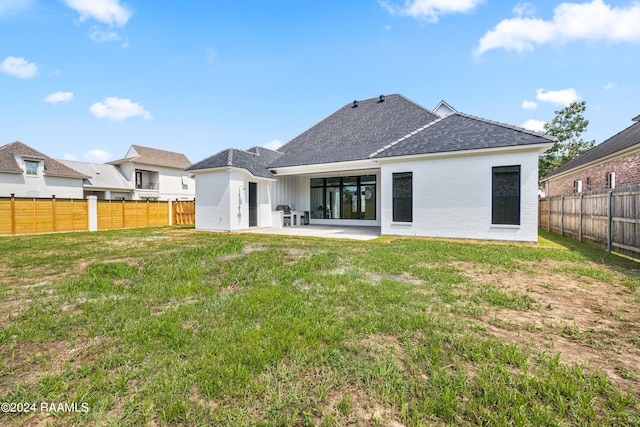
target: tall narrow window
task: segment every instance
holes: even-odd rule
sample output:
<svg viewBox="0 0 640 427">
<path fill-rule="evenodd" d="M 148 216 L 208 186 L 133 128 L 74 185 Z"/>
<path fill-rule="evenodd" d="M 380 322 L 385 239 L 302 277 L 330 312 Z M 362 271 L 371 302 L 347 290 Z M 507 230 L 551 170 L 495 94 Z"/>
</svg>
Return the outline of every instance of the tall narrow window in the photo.
<svg viewBox="0 0 640 427">
<path fill-rule="evenodd" d="M 412 172 L 406 172 L 404 173 L 395 173 L 392 175 L 393 183 L 392 188 L 393 192 L 392 196 L 393 200 L 393 207 L 392 218 L 393 222 L 412 222 Z"/>
<path fill-rule="evenodd" d="M 576 180 L 578 181 L 574 181 L 574 193 L 581 193 L 582 191 L 582 180 Z"/>
<path fill-rule="evenodd" d="M 607 187 L 610 189 L 614 189 L 615 187 L 615 172 L 609 172 L 607 175 Z"/>
<path fill-rule="evenodd" d="M 514 166 L 492 167 L 492 224 L 497 224 L 520 225 L 520 165 Z"/>
<path fill-rule="evenodd" d="M 37 176 L 38 174 L 38 170 L 39 162 L 33 161 L 25 161 L 26 173 L 26 175 L 33 176 Z"/>
</svg>

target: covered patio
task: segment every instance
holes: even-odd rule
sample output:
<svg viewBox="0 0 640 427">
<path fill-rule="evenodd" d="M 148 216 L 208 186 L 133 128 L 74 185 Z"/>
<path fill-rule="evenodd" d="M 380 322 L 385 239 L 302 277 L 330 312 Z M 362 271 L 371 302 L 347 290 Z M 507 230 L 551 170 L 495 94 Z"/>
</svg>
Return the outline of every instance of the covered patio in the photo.
<svg viewBox="0 0 640 427">
<path fill-rule="evenodd" d="M 381 236 L 381 228 L 378 226 L 349 226 L 327 225 L 306 225 L 304 226 L 297 226 L 278 228 L 265 227 L 261 228 L 252 228 L 239 231 L 243 233 L 270 234 L 292 236 L 332 238 L 337 238 L 359 240 L 371 240 Z"/>
</svg>

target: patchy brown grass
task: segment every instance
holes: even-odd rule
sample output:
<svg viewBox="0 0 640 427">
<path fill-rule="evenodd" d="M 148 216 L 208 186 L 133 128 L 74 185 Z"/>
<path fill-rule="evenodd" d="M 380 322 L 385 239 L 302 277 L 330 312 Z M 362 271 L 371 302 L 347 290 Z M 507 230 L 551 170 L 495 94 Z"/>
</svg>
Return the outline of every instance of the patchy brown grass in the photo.
<svg viewBox="0 0 640 427">
<path fill-rule="evenodd" d="M 511 271 L 492 268 L 472 263 L 452 263 L 478 287 L 491 283 L 507 293 L 528 294 L 535 302 L 531 310 L 517 310 L 501 307 L 489 307 L 481 320 L 488 325 L 489 331 L 504 341 L 531 347 L 535 350 L 560 354 L 561 361 L 568 363 L 577 363 L 604 370 L 610 379 L 625 389 L 640 396 L 640 314 L 635 295 L 621 283 L 621 278 L 616 270 L 591 262 L 584 263 L 580 266 L 606 270 L 614 277 L 610 283 L 561 271 L 565 267 L 573 267 L 574 263 L 549 260 L 544 263 L 532 262 L 522 262 L 524 269 Z"/>
</svg>

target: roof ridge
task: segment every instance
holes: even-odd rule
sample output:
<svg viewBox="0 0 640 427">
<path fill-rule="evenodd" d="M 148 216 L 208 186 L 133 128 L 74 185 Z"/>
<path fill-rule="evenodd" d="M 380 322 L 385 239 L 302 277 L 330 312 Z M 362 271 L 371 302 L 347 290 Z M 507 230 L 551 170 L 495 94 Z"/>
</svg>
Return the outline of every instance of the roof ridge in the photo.
<svg viewBox="0 0 640 427">
<path fill-rule="evenodd" d="M 234 148 L 230 148 L 229 150 L 228 148 L 227 166 L 233 166 L 233 154 Z"/>
<path fill-rule="evenodd" d="M 371 158 L 374 157 L 383 152 L 403 141 L 412 136 L 441 121 L 446 118 L 440 117 L 436 119 L 397 139 L 389 144 L 388 144 L 372 153 L 367 157 Z"/>
<path fill-rule="evenodd" d="M 387 96 L 392 96 L 396 95 L 400 97 L 417 107 L 436 116 L 439 116 L 431 110 L 423 106 L 399 93 L 395 94 L 392 94 Z"/>
</svg>

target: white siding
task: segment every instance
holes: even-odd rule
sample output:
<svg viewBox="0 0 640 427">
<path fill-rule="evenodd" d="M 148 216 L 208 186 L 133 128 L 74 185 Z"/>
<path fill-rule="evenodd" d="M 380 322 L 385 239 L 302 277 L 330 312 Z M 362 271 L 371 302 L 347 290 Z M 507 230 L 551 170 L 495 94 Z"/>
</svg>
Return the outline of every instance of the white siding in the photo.
<svg viewBox="0 0 640 427">
<path fill-rule="evenodd" d="M 195 180 L 191 178 L 191 174 L 179 169 L 161 168 L 155 168 L 159 173 L 159 184 L 160 200 L 174 200 L 178 199 L 183 200 L 189 200 L 193 199 L 195 192 Z M 183 188 L 183 182 L 185 183 Z"/>
<path fill-rule="evenodd" d="M 197 175 L 196 200 L 196 229 L 222 231 L 230 231 L 230 174 L 227 170 L 214 173 L 201 173 Z"/>
<path fill-rule="evenodd" d="M 277 205 L 288 205 L 293 208 L 299 209 L 298 204 L 299 193 L 298 192 L 298 176 L 279 176 L 276 182 L 272 182 L 269 184 L 272 197 L 273 205 L 272 207 L 274 210 Z"/>
<path fill-rule="evenodd" d="M 388 163 L 384 164 L 381 169 L 381 197 L 382 215 L 381 234 L 502 240 L 537 241 L 537 214 L 538 200 L 537 195 L 538 155 L 536 151 L 495 153 Z M 492 166 L 521 165 L 521 226 L 497 226 L 491 224 L 492 188 Z M 413 172 L 413 223 L 392 223 L 392 173 Z"/>
<path fill-rule="evenodd" d="M 158 200 L 191 200 L 196 193 L 195 184 L 195 180 L 190 178 L 191 174 L 179 169 L 131 163 L 122 163 L 117 166 L 126 180 L 135 188 L 135 170 L 147 171 L 157 173 L 157 190 L 150 191 L 145 189 L 140 189 L 134 190 L 132 199 L 137 200 L 146 197 L 157 197 Z M 187 177 L 184 181 L 188 187 L 183 189 L 183 175 Z"/>
<path fill-rule="evenodd" d="M 72 178 L 49 176 L 44 175 L 44 163 L 40 162 L 37 176 L 28 176 L 24 173 L 20 174 L 8 173 L 0 173 L 0 197 L 10 197 L 11 193 L 18 197 L 49 198 L 55 195 L 58 199 L 67 198 L 83 199 L 83 178 Z M 16 157 L 20 166 L 24 168 L 24 164 L 20 158 Z"/>
<path fill-rule="evenodd" d="M 248 173 L 236 169 L 231 170 L 197 173 L 196 202 L 196 228 L 206 230 L 229 231 L 249 229 L 249 182 L 257 182 L 257 201 L 258 227 L 272 227 L 271 189 L 268 181 L 253 177 Z"/>
</svg>

